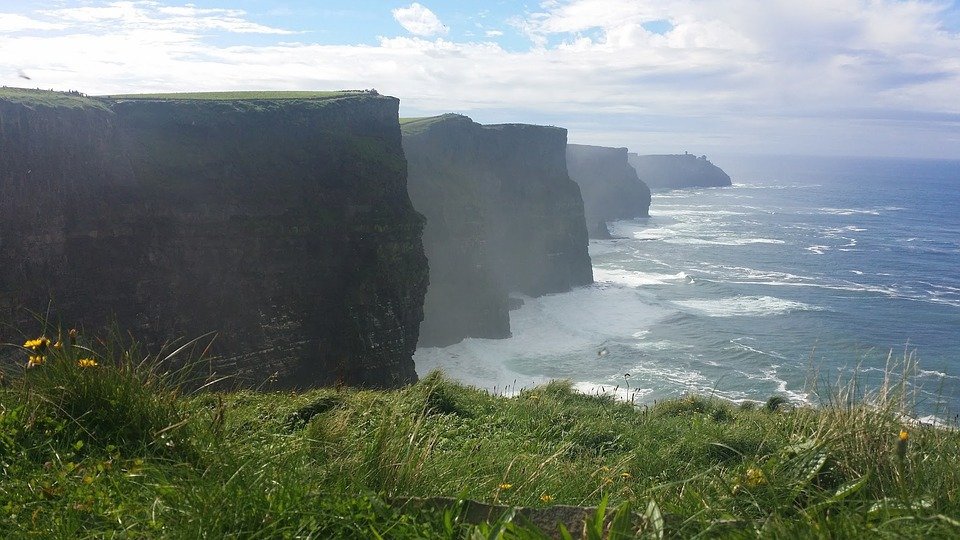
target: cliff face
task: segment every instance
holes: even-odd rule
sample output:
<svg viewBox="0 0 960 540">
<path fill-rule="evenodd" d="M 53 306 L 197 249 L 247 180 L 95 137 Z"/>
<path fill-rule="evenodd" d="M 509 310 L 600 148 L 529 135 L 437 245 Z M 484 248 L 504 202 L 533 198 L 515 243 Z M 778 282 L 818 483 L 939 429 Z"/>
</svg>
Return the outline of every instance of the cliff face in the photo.
<svg viewBox="0 0 960 540">
<path fill-rule="evenodd" d="M 373 386 L 395 386 L 416 380 L 412 357 L 417 338 L 428 274 L 421 242 L 422 218 L 413 210 L 407 195 L 396 99 L 365 93 L 325 99 L 200 101 L 194 100 L 101 100 L 101 107 L 41 106 L 0 100 L 0 322 L 20 328 L 30 324 L 29 310 L 43 313 L 49 301 L 63 323 L 98 327 L 113 321 L 154 343 L 216 331 L 214 370 L 258 384 L 274 373 L 285 386 L 306 386 L 342 383 Z"/>
<path fill-rule="evenodd" d="M 457 114 L 408 122 L 403 128 L 404 147 L 409 165 L 409 191 L 415 208 L 427 217 L 423 243 L 430 263 L 430 285 L 425 302 L 425 317 L 421 329 L 421 346 L 447 345 L 468 337 L 509 337 L 508 292 L 518 292 L 533 296 L 562 291 L 593 282 L 579 187 L 568 177 L 565 160 L 566 131 L 559 128 L 515 124 L 483 126 Z"/>
<path fill-rule="evenodd" d="M 572 179 L 579 184 L 583 198 L 587 226 L 591 237 L 601 238 L 609 235 L 606 226 L 606 221 L 644 217 L 649 217 L 649 208 L 651 200 L 650 188 L 638 178 L 635 171 L 628 162 L 626 148 L 614 148 L 569 144 L 567 148 L 566 156 L 569 173 Z"/>
<path fill-rule="evenodd" d="M 731 185 L 731 179 L 723 170 L 713 164 L 704 156 L 698 157 L 691 154 L 677 155 L 641 155 L 629 153 L 629 162 L 634 168 L 638 176 L 652 189 L 677 189 L 695 187 L 722 187 Z"/>
</svg>

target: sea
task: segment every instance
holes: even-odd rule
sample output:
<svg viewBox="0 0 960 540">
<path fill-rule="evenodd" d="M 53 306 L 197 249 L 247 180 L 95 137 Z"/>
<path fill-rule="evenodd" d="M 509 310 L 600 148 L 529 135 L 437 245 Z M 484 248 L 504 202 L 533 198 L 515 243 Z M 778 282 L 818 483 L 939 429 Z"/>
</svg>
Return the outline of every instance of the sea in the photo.
<svg viewBox="0 0 960 540">
<path fill-rule="evenodd" d="M 797 404 L 823 404 L 854 383 L 857 395 L 870 395 L 887 382 L 902 382 L 906 363 L 906 387 L 913 415 L 921 420 L 955 424 L 960 407 L 960 161 L 890 159 L 739 156 L 713 161 L 732 175 L 733 187 L 654 192 L 649 218 L 613 222 L 610 227 L 615 239 L 590 241 L 595 284 L 559 294 L 527 299 L 511 316 L 512 338 L 500 340 L 470 339 L 445 348 L 419 348 L 414 357 L 420 376 L 439 368 L 453 379 L 508 396 L 555 379 L 567 379 L 582 392 L 611 394 L 640 406 L 690 393 L 712 395 L 737 402 L 766 400 L 777 395 Z"/>
</svg>

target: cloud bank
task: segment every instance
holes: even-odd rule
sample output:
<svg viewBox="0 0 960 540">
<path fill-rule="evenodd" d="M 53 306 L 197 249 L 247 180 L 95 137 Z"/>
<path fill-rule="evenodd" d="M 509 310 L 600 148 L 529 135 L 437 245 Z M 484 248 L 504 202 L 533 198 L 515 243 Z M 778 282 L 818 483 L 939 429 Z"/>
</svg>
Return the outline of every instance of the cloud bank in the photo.
<svg viewBox="0 0 960 540">
<path fill-rule="evenodd" d="M 496 32 L 457 41 L 432 11 L 417 2 L 390 13 L 410 35 L 381 36 L 375 45 L 327 45 L 298 30 L 262 24 L 238 8 L 204 9 L 187 4 L 155 1 L 85 2 L 75 7 L 0 14 L 0 84 L 16 85 L 18 70 L 26 70 L 38 86 L 98 93 L 193 90 L 374 88 L 402 99 L 404 115 L 459 111 L 483 121 L 524 121 L 568 126 L 571 141 L 631 147 L 640 151 L 799 153 L 960 157 L 960 36 L 945 25 L 951 4 L 924 0 L 770 0 L 760 3 L 749 0 L 551 0 L 540 3 L 534 11 L 515 14 L 501 27 L 528 44 L 521 48 L 503 46 Z"/>
</svg>

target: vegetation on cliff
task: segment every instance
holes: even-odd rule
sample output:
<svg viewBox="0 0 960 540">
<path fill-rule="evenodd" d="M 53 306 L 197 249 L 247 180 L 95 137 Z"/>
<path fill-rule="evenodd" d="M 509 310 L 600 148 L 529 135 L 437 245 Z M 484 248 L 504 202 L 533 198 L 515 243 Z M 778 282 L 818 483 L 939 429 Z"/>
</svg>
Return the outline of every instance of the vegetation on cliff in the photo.
<svg viewBox="0 0 960 540">
<path fill-rule="evenodd" d="M 227 92 L 188 92 L 168 93 L 122 94 L 101 96 L 105 99 L 148 100 L 198 100 L 221 101 L 248 100 L 276 100 L 307 99 L 312 100 L 354 96 L 361 94 L 378 94 L 368 91 L 231 91 Z"/>
<path fill-rule="evenodd" d="M 863 396 L 855 385 L 835 390 L 821 408 L 791 407 L 774 398 L 766 405 L 740 406 L 697 395 L 641 407 L 574 392 L 561 381 L 504 398 L 462 386 L 434 374 L 414 385 L 397 391 L 362 391 L 340 388 L 297 393 L 184 393 L 179 386 L 189 375 L 158 370 L 164 357 L 186 354 L 195 343 L 150 356 L 131 343 L 54 332 L 16 344 L 19 365 L 9 366 L 0 394 L 0 531 L 3 537 L 364 538 L 542 538 L 559 530 L 537 531 L 509 506 L 552 508 L 562 517 L 565 505 L 620 507 L 620 518 L 610 525 L 597 518 L 571 534 L 591 538 L 727 536 L 732 537 L 953 537 L 960 532 L 960 433 L 919 426 L 903 421 L 904 385 L 892 381 L 881 393 Z M 484 501 L 505 509 L 488 523 L 471 523 L 462 503 L 411 504 L 407 496 L 438 496 Z"/>
<path fill-rule="evenodd" d="M 99 100 L 84 95 L 78 92 L 57 92 L 34 89 L 17 88 L 4 86 L 0 88 L 0 101 L 5 101 L 28 107 L 66 108 L 73 109 L 93 108 L 107 110 L 107 106 Z"/>
</svg>

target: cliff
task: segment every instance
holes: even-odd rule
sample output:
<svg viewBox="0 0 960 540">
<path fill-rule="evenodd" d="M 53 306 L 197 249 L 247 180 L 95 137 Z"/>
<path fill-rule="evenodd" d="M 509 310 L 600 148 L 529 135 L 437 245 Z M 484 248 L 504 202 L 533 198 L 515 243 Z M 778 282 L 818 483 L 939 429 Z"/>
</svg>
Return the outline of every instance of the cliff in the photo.
<svg viewBox="0 0 960 540">
<path fill-rule="evenodd" d="M 403 145 L 409 165 L 409 192 L 415 208 L 427 217 L 423 243 L 430 263 L 430 285 L 425 302 L 420 346 L 452 344 L 466 337 L 509 337 L 508 292 L 517 292 L 532 296 L 565 291 L 593 282 L 580 189 L 568 176 L 565 157 L 566 131 L 560 128 L 515 124 L 483 126 L 461 115 L 412 120 L 403 125 Z"/>
<path fill-rule="evenodd" d="M 641 155 L 629 153 L 629 162 L 634 168 L 638 176 L 652 189 L 677 189 L 695 187 L 722 187 L 731 185 L 731 179 L 723 170 L 713 164 L 703 156 L 698 157 L 691 154 L 675 155 Z"/>
<path fill-rule="evenodd" d="M 372 386 L 397 386 L 417 379 L 412 361 L 427 281 L 427 267 L 421 244 L 422 218 L 410 206 L 397 112 L 398 100 L 365 92 L 290 98 L 240 94 L 216 96 L 91 99 L 52 94 L 5 90 L 0 91 L 0 334 L 32 322 L 30 312 L 43 313 L 50 303 L 55 321 L 95 328 L 113 322 L 155 343 L 216 331 L 214 371 L 257 384 L 272 376 L 285 386 L 311 386 L 341 383 Z"/>
<path fill-rule="evenodd" d="M 610 237 L 605 222 L 640 217 L 648 217 L 651 198 L 650 190 L 644 182 L 640 180 L 628 161 L 626 148 L 614 148 L 569 144 L 566 153 L 567 165 L 570 176 L 580 187 L 583 199 L 586 223 L 591 237 L 598 238 Z"/>
</svg>

